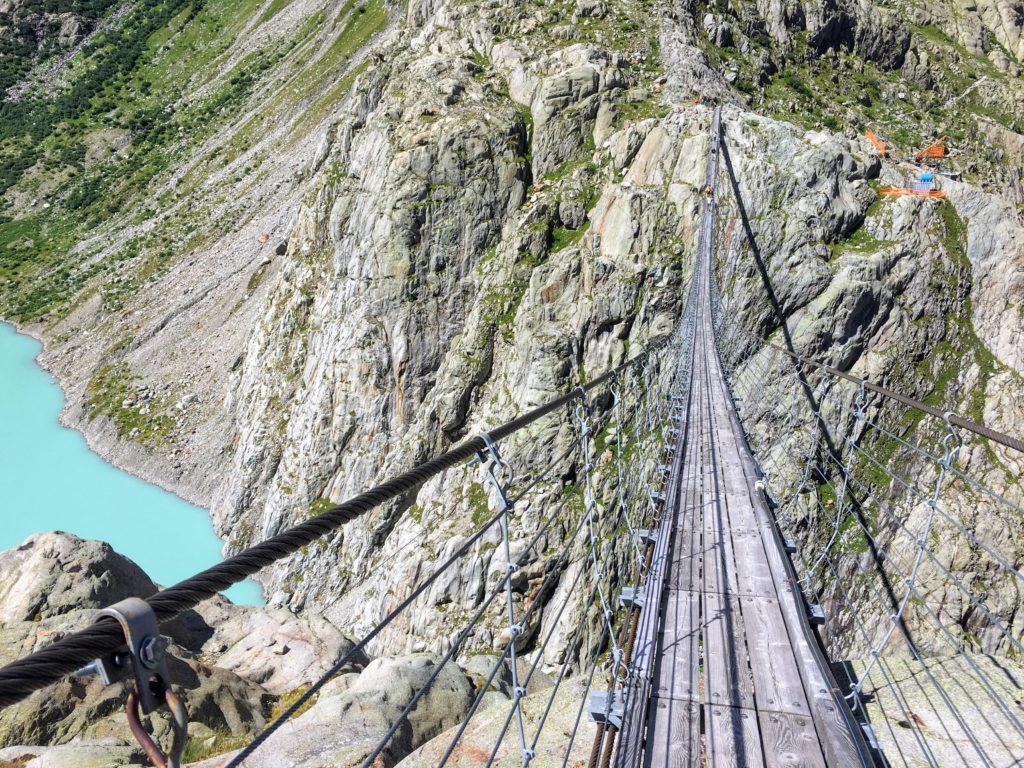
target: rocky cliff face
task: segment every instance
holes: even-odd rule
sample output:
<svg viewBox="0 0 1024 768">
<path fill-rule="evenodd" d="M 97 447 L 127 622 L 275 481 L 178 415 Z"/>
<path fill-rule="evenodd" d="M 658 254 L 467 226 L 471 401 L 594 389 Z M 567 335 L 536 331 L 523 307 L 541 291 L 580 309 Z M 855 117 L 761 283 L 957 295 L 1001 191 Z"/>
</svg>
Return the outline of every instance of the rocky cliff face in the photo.
<svg viewBox="0 0 1024 768">
<path fill-rule="evenodd" d="M 802 351 L 1013 433 L 1024 420 L 1021 391 L 1024 266 L 1019 215 L 1023 104 L 1016 72 L 1020 33 L 1012 3 L 961 9 L 849 2 L 662 3 L 628 0 L 533 3 L 419 1 L 397 6 L 316 1 L 206 4 L 154 19 L 150 37 L 132 10 L 116 28 L 139 57 L 68 109 L 86 130 L 71 148 L 59 113 L 6 105 L 11 120 L 51 119 L 52 134 L 28 148 L 13 131 L 2 137 L 13 180 L 6 194 L 12 221 L 0 222 L 0 309 L 48 339 L 43 361 L 60 375 L 70 397 L 66 415 L 105 456 L 208 507 L 233 552 L 615 365 L 673 329 L 687 284 L 702 188 L 709 110 L 690 101 L 703 94 L 729 102 L 725 123 L 732 177 L 781 305 L 775 313 L 742 245 L 740 207 L 726 195 L 722 292 L 748 328 L 767 337 L 785 316 Z M 475 470 L 459 468 L 263 574 L 272 606 L 322 614 L 343 632 L 368 628 L 486 514 L 486 493 Z M 488 538 L 458 575 L 422 599 L 374 652 L 440 651 L 502 567 Z M 880 201 L 877 187 L 908 183 L 916 169 L 900 160 L 940 133 L 952 137 L 946 202 Z M 508 456 L 539 467 L 565 450 L 573 429 L 565 417 L 510 442 Z M 558 463 L 557 481 L 520 513 L 516 535 L 528 536 L 578 479 L 579 456 Z M 981 453 L 970 458 L 990 483 L 1012 495 L 1021 467 L 1011 455 Z M 524 603 L 553 560 L 542 549 L 529 554 L 516 598 Z M 860 133 L 866 127 L 888 136 L 897 158 L 882 161 Z M 474 641 L 480 651 L 501 641 L 496 616 Z M 70 85 L 93 82 L 73 66 L 60 72 Z M 1001 584 L 1007 592 L 1004 616 L 1016 616 L 1017 599 Z M 112 45 L 85 52 L 102 63 Z M 980 517 L 971 530 L 989 535 Z"/>
<path fill-rule="evenodd" d="M 216 598 L 164 627 L 171 640 L 169 672 L 190 713 L 189 745 L 184 762 L 201 762 L 207 755 L 221 755 L 209 764 L 220 765 L 261 730 L 267 719 L 280 713 L 353 646 L 334 625 L 312 612 L 300 618 L 282 609 L 242 608 Z M 89 622 L 97 609 L 128 596 L 152 594 L 157 588 L 137 566 L 111 550 L 108 545 L 58 533 L 36 535 L 0 557 L 0 594 L 4 602 L 0 635 L 0 663 L 6 663 Z M 359 765 L 381 740 L 439 665 L 438 657 L 423 653 L 372 659 L 360 652 L 274 739 L 272 746 L 256 755 L 253 765 Z M 5 764 L 38 768 L 49 765 L 92 768 L 140 764 L 145 758 L 129 731 L 124 710 L 124 683 L 107 686 L 89 677 L 71 679 L 3 711 L 0 717 L 0 760 Z M 393 766 L 420 747 L 427 749 L 452 738 L 448 731 L 461 722 L 484 680 L 479 670 L 491 668 L 498 658 L 477 656 L 460 667 L 450 662 L 441 669 L 426 695 L 420 699 L 405 725 L 390 739 L 377 765 Z M 473 734 L 494 737 L 498 710 L 503 718 L 511 696 L 508 665 L 482 702 L 482 723 Z M 527 691 L 528 717 L 538 719 L 554 682 L 539 674 Z M 158 742 L 168 738 L 166 719 L 157 716 L 145 718 Z M 588 723 L 576 752 L 582 753 L 594 730 Z"/>
</svg>

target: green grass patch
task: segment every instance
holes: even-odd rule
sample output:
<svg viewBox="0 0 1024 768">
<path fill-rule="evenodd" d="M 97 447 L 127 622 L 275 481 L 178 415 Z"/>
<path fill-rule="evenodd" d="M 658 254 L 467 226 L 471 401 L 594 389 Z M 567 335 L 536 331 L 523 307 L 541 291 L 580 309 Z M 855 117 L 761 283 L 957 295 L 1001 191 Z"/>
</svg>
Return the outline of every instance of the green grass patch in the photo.
<svg viewBox="0 0 1024 768">
<path fill-rule="evenodd" d="M 556 227 L 552 228 L 550 236 L 550 252 L 555 253 L 578 243 L 589 228 L 590 220 L 586 220 L 578 229 L 569 229 L 562 227 Z"/>
<path fill-rule="evenodd" d="M 174 429 L 174 421 L 167 412 L 170 404 L 166 396 L 153 397 L 144 403 L 135 384 L 137 377 L 133 375 L 127 363 L 121 361 L 100 367 L 89 380 L 86 391 L 87 397 L 88 417 L 90 421 L 101 415 L 109 417 L 121 437 L 149 445 L 160 444 L 168 438 Z"/>
<path fill-rule="evenodd" d="M 244 736 L 234 736 L 223 731 L 215 731 L 213 736 L 205 739 L 190 739 L 187 743 L 181 759 L 183 764 L 197 762 L 229 752 L 240 749 L 250 742 L 251 738 Z"/>
<path fill-rule="evenodd" d="M 310 689 L 310 685 L 303 685 L 282 695 L 272 708 L 270 715 L 269 720 L 275 720 L 286 712 L 288 708 L 294 704 Z M 305 712 L 316 703 L 319 693 L 315 694 L 296 711 L 291 717 L 295 717 Z"/>
</svg>

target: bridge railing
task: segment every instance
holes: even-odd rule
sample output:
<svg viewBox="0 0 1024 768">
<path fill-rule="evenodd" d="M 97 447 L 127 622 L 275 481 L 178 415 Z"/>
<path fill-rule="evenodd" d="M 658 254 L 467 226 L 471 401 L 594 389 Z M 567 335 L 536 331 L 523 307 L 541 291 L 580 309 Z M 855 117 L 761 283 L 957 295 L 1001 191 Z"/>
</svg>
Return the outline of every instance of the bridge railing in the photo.
<svg viewBox="0 0 1024 768">
<path fill-rule="evenodd" d="M 847 683 L 846 698 L 857 713 L 871 723 L 886 758 L 893 765 L 1011 765 L 1024 758 L 1024 666 L 1017 663 L 1024 648 L 1019 598 L 1024 582 L 1021 532 L 1024 528 L 1024 499 L 1018 477 L 1007 467 L 1020 462 L 1024 444 L 1014 437 L 797 354 L 783 326 L 765 339 L 743 326 L 743 312 L 715 290 L 715 317 L 719 351 L 746 435 L 764 473 L 763 483 L 781 529 L 790 540 L 803 591 L 820 626 L 823 644 Z M 857 357 L 834 349 L 836 359 Z"/>
<path fill-rule="evenodd" d="M 271 563 L 288 556 L 358 516 L 416 490 L 429 479 L 441 475 L 464 488 L 474 472 L 487 492 L 485 521 L 443 556 L 431 575 L 390 598 L 393 606 L 332 668 L 227 764 L 239 766 L 367 647 L 388 633 L 402 633 L 403 614 L 457 598 L 466 618 L 440 646 L 434 671 L 363 763 L 369 767 L 389 747 L 446 663 L 485 650 L 498 656 L 438 765 L 448 762 L 498 676 L 510 676 L 511 702 L 491 753 L 491 760 L 513 740 L 525 766 L 533 760 L 560 687 L 569 675 L 581 673 L 588 681 L 565 752 L 568 762 L 592 689 L 613 689 L 625 680 L 636 627 L 636 611 L 619 598 L 622 585 L 641 585 L 651 557 L 644 531 L 655 527 L 670 395 L 685 372 L 679 352 L 691 332 L 681 322 L 674 333 L 634 359 L 377 487 L 148 599 L 156 618 L 162 623 Z M 126 641 L 117 623 L 102 620 L 0 670 L 0 707 L 11 705 L 99 657 L 115 653 Z M 485 561 L 486 585 L 481 595 L 447 595 L 442 580 L 474 564 L 473 560 Z M 555 681 L 540 719 L 532 723 L 523 718 L 522 699 L 539 669 L 552 674 Z M 571 435 L 555 457 L 531 445 L 527 426 L 546 424 Z M 592 750 L 595 757 L 610 749 L 615 730 L 601 726 Z M 528 563 L 541 575 L 524 581 L 521 565 Z M 480 466 L 459 471 L 468 460 Z M 371 569 L 386 567 L 386 557 Z"/>
</svg>

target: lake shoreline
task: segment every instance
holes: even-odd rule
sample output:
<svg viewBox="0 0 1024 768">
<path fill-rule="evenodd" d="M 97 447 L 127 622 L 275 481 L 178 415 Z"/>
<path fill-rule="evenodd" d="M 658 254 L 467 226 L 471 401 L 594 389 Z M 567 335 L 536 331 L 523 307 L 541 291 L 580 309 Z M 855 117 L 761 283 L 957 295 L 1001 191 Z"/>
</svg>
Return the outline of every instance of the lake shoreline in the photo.
<svg viewBox="0 0 1024 768">
<path fill-rule="evenodd" d="M 100 442 L 98 438 L 80 427 L 78 422 L 70 417 L 71 401 L 68 390 L 58 373 L 42 359 L 47 351 L 51 351 L 45 337 L 40 333 L 0 315 L 0 325 L 5 324 L 12 327 L 17 334 L 29 337 L 41 345 L 42 349 L 33 359 L 34 363 L 51 377 L 61 390 L 63 402 L 58 418 L 58 424 L 82 435 L 90 451 L 107 464 L 144 482 L 155 486 L 188 504 L 202 508 L 210 518 L 212 525 L 214 520 L 208 499 L 190 498 L 182 489 L 174 487 L 165 479 L 148 473 L 144 474 L 106 454 L 99 448 Z"/>
<path fill-rule="evenodd" d="M 175 487 L 165 479 L 152 472 L 140 472 L 137 467 L 126 466 L 125 462 L 114 459 L 103 450 L 104 437 L 81 428 L 81 421 L 71 415 L 72 401 L 67 388 L 59 375 L 45 360 L 46 353 L 51 350 L 46 338 L 36 326 L 25 325 L 0 317 L 0 326 L 7 326 L 16 335 L 32 341 L 40 347 L 31 355 L 31 363 L 55 385 L 60 393 L 60 405 L 55 422 L 56 427 L 67 430 L 78 436 L 90 455 L 107 467 L 131 477 L 135 481 L 158 490 L 172 497 L 176 503 L 184 504 L 201 512 L 210 531 L 217 541 L 219 560 L 224 560 L 226 541 L 218 535 L 210 509 L 205 499 L 189 498 L 190 494 L 182 493 L 180 487 Z M 259 604 L 265 604 L 266 598 L 264 587 L 253 580 L 251 585 L 259 585 Z M 147 563 L 139 562 L 140 566 L 148 572 Z M 111 543 L 107 538 L 100 536 L 101 540 Z M 43 526 L 48 531 L 50 526 Z"/>
</svg>

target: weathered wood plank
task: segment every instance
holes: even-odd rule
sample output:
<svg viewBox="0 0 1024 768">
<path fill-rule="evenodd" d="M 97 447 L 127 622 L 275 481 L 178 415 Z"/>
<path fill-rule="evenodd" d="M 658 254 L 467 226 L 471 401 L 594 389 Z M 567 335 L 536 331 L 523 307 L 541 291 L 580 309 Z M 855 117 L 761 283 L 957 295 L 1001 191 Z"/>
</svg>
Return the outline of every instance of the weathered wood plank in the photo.
<svg viewBox="0 0 1024 768">
<path fill-rule="evenodd" d="M 758 715 L 765 761 L 767 768 L 825 768 L 826 764 L 812 718 L 808 715 L 800 715 L 761 711 Z"/>
<path fill-rule="evenodd" d="M 736 597 L 705 592 L 703 596 L 704 617 L 702 623 L 704 634 L 704 694 L 707 702 L 721 706 L 735 706 L 752 708 L 754 704 L 752 679 L 749 672 L 743 620 L 739 601 Z"/>
<path fill-rule="evenodd" d="M 775 582 L 766 556 L 760 532 L 754 531 L 732 531 L 732 543 L 737 571 L 737 586 L 740 594 L 773 598 L 777 597 Z"/>
<path fill-rule="evenodd" d="M 700 618 L 699 593 L 689 591 L 667 590 L 662 609 L 663 626 L 653 678 L 653 695 L 682 700 L 699 701 L 699 652 Z"/>
<path fill-rule="evenodd" d="M 662 698 L 656 696 L 651 698 L 650 709 L 648 717 L 648 738 L 644 763 L 644 768 L 698 768 L 701 764 L 700 735 L 699 725 L 700 719 L 700 705 L 695 703 Z"/>
<path fill-rule="evenodd" d="M 644 729 L 648 707 L 649 685 L 643 680 L 634 680 L 624 688 L 625 704 L 622 728 L 617 737 L 613 759 L 612 768 L 636 768 L 645 749 Z"/>
<path fill-rule="evenodd" d="M 759 709 L 800 715 L 808 717 L 812 714 L 801 679 L 782 613 L 776 600 L 768 598 L 740 597 L 755 695 Z"/>
<path fill-rule="evenodd" d="M 717 705 L 706 705 L 705 713 L 705 738 L 707 765 L 711 768 L 759 768 L 765 765 L 761 744 L 757 714 L 751 709 Z"/>
<path fill-rule="evenodd" d="M 671 589 L 699 591 L 701 578 L 700 569 L 702 558 L 702 531 L 698 529 L 676 530 L 676 535 L 673 557 L 670 567 L 667 584 Z"/>
<path fill-rule="evenodd" d="M 702 554 L 703 558 L 702 570 L 704 591 L 723 594 L 738 594 L 738 587 L 736 567 L 731 538 L 728 531 L 716 531 L 705 528 L 704 533 Z"/>
<path fill-rule="evenodd" d="M 829 768 L 860 768 L 862 764 L 860 760 L 850 732 L 845 720 L 840 714 L 837 703 L 829 696 L 820 696 L 811 701 L 811 706 L 817 714 L 816 722 L 823 751 Z"/>
</svg>

